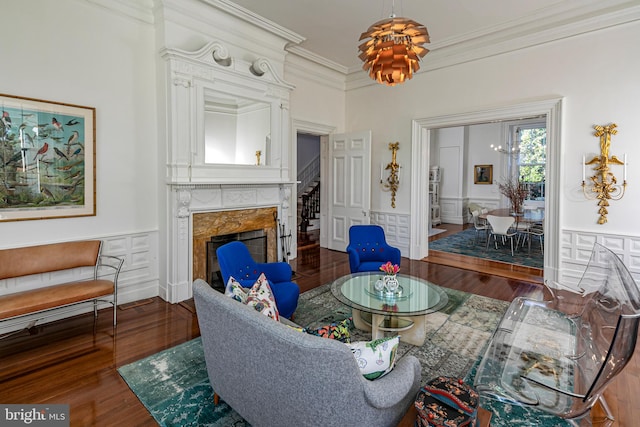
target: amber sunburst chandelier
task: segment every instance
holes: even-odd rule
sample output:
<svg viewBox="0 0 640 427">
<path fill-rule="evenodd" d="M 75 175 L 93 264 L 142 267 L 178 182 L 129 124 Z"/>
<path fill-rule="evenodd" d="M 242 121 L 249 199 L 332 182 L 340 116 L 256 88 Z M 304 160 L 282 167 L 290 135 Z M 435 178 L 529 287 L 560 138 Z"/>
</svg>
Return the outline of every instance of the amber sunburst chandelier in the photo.
<svg viewBox="0 0 640 427">
<path fill-rule="evenodd" d="M 370 77 L 379 83 L 393 86 L 412 78 L 413 74 L 419 69 L 419 61 L 430 51 L 422 45 L 429 42 L 429 35 L 425 26 L 407 18 L 398 17 L 392 12 L 390 17 L 372 24 L 367 31 L 362 34 L 359 40 L 367 40 L 359 46 L 359 58 L 364 62 L 363 69 L 368 72 Z"/>
</svg>

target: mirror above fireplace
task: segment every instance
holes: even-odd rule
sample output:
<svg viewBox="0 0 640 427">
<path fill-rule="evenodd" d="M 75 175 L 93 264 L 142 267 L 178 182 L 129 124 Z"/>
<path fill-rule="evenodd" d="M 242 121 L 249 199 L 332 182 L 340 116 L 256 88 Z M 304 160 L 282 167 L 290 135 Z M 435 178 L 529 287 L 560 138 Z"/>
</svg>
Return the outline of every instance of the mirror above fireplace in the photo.
<svg viewBox="0 0 640 427">
<path fill-rule="evenodd" d="M 271 164 L 271 109 L 269 103 L 239 97 L 231 98 L 222 98 L 214 93 L 209 95 L 205 91 L 204 116 L 204 164 L 267 165 Z"/>
</svg>

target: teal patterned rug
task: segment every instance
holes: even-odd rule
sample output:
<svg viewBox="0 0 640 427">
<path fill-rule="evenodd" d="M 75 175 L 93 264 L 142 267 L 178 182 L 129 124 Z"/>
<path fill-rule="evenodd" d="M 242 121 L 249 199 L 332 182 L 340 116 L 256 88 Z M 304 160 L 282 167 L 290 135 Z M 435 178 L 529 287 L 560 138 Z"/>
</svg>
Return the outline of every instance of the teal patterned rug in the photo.
<svg viewBox="0 0 640 427">
<path fill-rule="evenodd" d="M 543 269 L 543 256 L 540 249 L 540 243 L 538 237 L 534 238 L 531 243 L 531 251 L 528 250 L 528 245 L 521 246 L 516 249 L 514 240 L 514 254 L 512 257 L 509 242 L 503 245 L 499 243 L 497 250 L 492 243 L 486 248 L 486 239 L 484 233 L 480 232 L 476 243 L 476 230 L 472 227 L 452 235 L 440 238 L 429 243 L 429 249 L 487 259 Z"/>
<path fill-rule="evenodd" d="M 198 426 L 241 427 L 248 426 L 241 416 L 222 401 L 217 406 L 213 406 L 213 392 L 207 376 L 201 340 L 197 338 L 117 369 L 119 373 L 160 426 Z M 448 305 L 439 312 L 429 315 L 430 330 L 425 344 L 419 347 L 400 342 L 399 357 L 409 354 L 416 356 L 421 362 L 423 384 L 439 375 L 465 377 L 468 382 L 473 382 L 471 374 L 480 357 L 487 342 L 508 305 L 504 302 L 453 290 L 445 289 L 449 298 Z M 336 300 L 331 293 L 328 284 L 302 294 L 295 317 L 300 325 L 315 327 L 346 318 L 351 315 L 351 310 Z M 481 405 L 494 413 L 491 424 L 495 427 L 526 426 L 562 427 L 569 425 L 556 418 L 535 415 L 517 407 L 481 400 Z M 352 328 L 351 335 L 352 341 L 369 340 L 371 334 Z"/>
</svg>

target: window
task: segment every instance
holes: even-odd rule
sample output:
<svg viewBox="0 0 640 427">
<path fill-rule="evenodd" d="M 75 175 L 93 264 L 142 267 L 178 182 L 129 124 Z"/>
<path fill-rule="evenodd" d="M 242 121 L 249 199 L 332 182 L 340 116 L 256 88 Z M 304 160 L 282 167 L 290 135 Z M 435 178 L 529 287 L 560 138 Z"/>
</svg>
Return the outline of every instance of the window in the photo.
<svg viewBox="0 0 640 427">
<path fill-rule="evenodd" d="M 544 200 L 545 194 L 546 145 L 546 124 L 543 122 L 532 122 L 534 123 L 520 124 L 512 126 L 511 134 L 515 141 L 516 152 L 518 153 L 514 166 L 514 175 L 518 176 L 519 180 L 527 189 L 529 193 L 527 198 L 533 200 Z"/>
</svg>

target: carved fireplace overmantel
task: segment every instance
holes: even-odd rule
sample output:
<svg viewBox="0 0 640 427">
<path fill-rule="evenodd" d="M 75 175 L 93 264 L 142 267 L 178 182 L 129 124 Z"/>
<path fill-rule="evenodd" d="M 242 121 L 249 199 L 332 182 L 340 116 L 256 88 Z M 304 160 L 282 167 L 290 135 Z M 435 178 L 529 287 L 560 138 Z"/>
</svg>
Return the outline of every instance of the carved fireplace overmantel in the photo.
<svg viewBox="0 0 640 427">
<path fill-rule="evenodd" d="M 237 211 L 249 212 L 253 209 L 267 209 L 276 212 L 277 233 L 290 231 L 289 224 L 293 223 L 294 210 L 290 208 L 294 179 L 291 175 L 292 136 L 289 109 L 290 95 L 294 87 L 283 79 L 286 46 L 301 43 L 303 37 L 252 15 L 230 2 L 218 0 L 196 1 L 162 0 L 157 3 L 156 14 L 160 57 L 164 60 L 158 70 L 160 110 L 165 119 L 159 131 L 166 162 L 161 162 L 164 168 L 165 196 L 167 211 L 161 229 L 161 238 L 165 243 L 166 252 L 159 255 L 166 264 L 166 275 L 161 273 L 161 296 L 173 303 L 190 298 L 193 273 L 194 240 L 193 236 L 194 216 L 207 213 L 238 218 Z M 282 260 L 279 246 L 278 258 Z"/>
<path fill-rule="evenodd" d="M 289 96 L 293 86 L 283 80 L 268 58 L 259 57 L 250 52 L 236 50 L 236 57 L 223 41 L 212 41 L 196 51 L 187 51 L 176 48 L 165 48 L 160 53 L 166 64 L 166 75 L 169 83 L 167 96 L 169 105 L 167 121 L 169 147 L 166 177 L 168 183 L 238 183 L 289 182 L 291 142 L 289 108 Z M 220 116 L 229 120 L 221 125 L 214 120 L 222 120 Z"/>
</svg>

